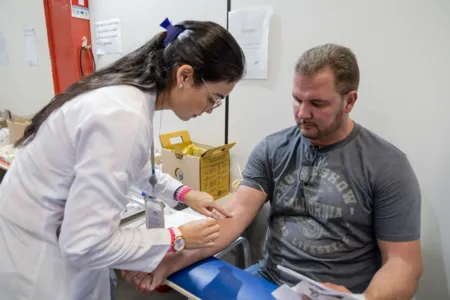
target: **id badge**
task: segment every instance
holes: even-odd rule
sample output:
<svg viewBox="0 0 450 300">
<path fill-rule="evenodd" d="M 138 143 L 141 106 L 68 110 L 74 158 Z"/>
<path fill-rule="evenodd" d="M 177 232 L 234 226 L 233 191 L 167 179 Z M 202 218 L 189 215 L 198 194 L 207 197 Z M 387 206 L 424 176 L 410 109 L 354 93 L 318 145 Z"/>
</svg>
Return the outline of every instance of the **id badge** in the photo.
<svg viewBox="0 0 450 300">
<path fill-rule="evenodd" d="M 146 228 L 148 229 L 161 228 L 165 228 L 164 207 L 164 203 L 160 202 L 155 199 L 151 199 L 146 197 L 147 198 L 145 202 L 146 206 L 145 212 L 146 220 Z"/>
</svg>

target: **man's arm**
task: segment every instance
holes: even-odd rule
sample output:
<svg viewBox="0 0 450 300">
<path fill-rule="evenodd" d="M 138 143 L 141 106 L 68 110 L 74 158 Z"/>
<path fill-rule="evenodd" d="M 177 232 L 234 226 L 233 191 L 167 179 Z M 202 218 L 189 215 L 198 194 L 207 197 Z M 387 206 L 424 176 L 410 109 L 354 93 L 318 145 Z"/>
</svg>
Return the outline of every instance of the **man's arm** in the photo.
<svg viewBox="0 0 450 300">
<path fill-rule="evenodd" d="M 373 278 L 366 291 L 367 300 L 378 299 L 388 300 L 393 299 L 411 299 L 414 295 L 423 269 L 420 242 L 421 193 L 418 181 L 412 168 L 406 156 L 400 156 L 389 168 L 379 175 L 374 192 L 374 206 L 373 204 L 375 234 L 382 257 L 382 266 Z"/>
<path fill-rule="evenodd" d="M 379 174 L 375 183 L 373 208 L 375 233 L 382 258 L 382 266 L 374 276 L 365 292 L 366 300 L 372 300 L 410 299 L 414 296 L 423 268 L 420 241 L 421 195 L 419 184 L 412 168 L 405 155 L 393 162 Z M 331 283 L 323 283 L 328 287 L 343 292 L 351 292 L 344 287 L 335 285 Z"/>
<path fill-rule="evenodd" d="M 232 213 L 232 217 L 220 220 L 218 222 L 220 226 L 220 236 L 215 242 L 215 246 L 209 248 L 192 250 L 188 250 L 166 256 L 161 263 L 167 266 L 170 266 L 169 274 L 176 272 L 200 260 L 214 255 L 221 251 L 238 238 L 241 234 L 253 220 L 265 202 L 266 196 L 264 193 L 256 189 L 245 186 L 241 186 L 236 193 L 232 195 L 230 200 L 223 207 Z"/>
<path fill-rule="evenodd" d="M 185 251 L 168 256 L 164 260 L 168 259 L 168 263 L 171 267 L 170 273 L 175 272 L 197 261 L 213 255 L 221 251 L 239 237 L 252 221 L 263 205 L 269 194 L 270 190 L 270 173 L 269 168 L 270 164 L 268 156 L 267 142 L 265 138 L 256 146 L 250 155 L 243 173 L 243 179 L 237 192 L 232 195 L 232 199 L 225 205 L 225 209 L 232 213 L 232 217 L 225 219 L 219 221 L 220 228 L 220 237 L 216 240 L 216 244 L 213 248 L 191 251 Z"/>
<path fill-rule="evenodd" d="M 262 140 L 255 148 L 250 155 L 245 169 L 243 175 L 243 179 L 237 192 L 233 194 L 224 207 L 227 211 L 231 213 L 232 217 L 220 220 L 218 222 L 220 226 L 220 235 L 213 247 L 209 248 L 194 250 L 185 250 L 179 253 L 171 253 L 167 254 L 155 270 L 151 274 L 123 271 L 123 275 L 127 281 L 139 287 L 142 293 L 154 290 L 159 285 L 171 274 L 202 259 L 212 256 L 221 251 L 239 237 L 240 234 L 247 228 L 263 205 L 268 196 L 270 197 L 271 185 L 270 161 L 268 155 L 266 141 Z"/>
<path fill-rule="evenodd" d="M 232 217 L 219 220 L 220 230 L 220 235 L 213 247 L 193 250 L 187 250 L 177 253 L 167 253 L 158 266 L 151 274 L 142 272 L 126 271 L 121 272 L 127 282 L 137 287 L 143 295 L 156 289 L 169 275 L 182 269 L 200 260 L 214 255 L 222 250 L 239 237 L 239 236 L 251 222 L 265 202 L 266 194 L 256 189 L 246 186 L 242 186 L 232 196 L 223 207 L 232 213 Z"/>
<path fill-rule="evenodd" d="M 417 288 L 418 282 L 423 270 L 420 241 L 402 242 L 389 242 L 378 240 L 378 244 L 382 255 L 383 262 L 383 266 L 375 275 L 365 293 L 366 300 L 379 299 L 411 299 L 414 295 Z"/>
</svg>

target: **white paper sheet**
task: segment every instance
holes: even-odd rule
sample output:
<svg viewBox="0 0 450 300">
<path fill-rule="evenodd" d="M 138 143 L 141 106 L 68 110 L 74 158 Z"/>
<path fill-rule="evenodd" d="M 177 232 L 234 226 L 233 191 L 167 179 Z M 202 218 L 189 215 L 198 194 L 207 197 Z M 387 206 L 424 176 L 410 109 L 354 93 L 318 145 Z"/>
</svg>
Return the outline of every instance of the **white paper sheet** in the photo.
<svg viewBox="0 0 450 300">
<path fill-rule="evenodd" d="M 234 37 L 242 48 L 246 58 L 246 74 L 244 78 L 249 79 L 268 79 L 268 56 L 269 34 L 270 20 L 273 10 L 271 7 L 260 7 L 258 8 L 249 8 L 237 10 L 229 12 L 229 31 Z"/>
<path fill-rule="evenodd" d="M 174 227 L 178 227 L 181 225 L 188 223 L 192 221 L 199 220 L 207 218 L 207 217 L 194 212 L 187 209 L 184 211 L 178 211 L 166 206 L 164 209 L 164 216 L 165 228 Z M 133 221 L 122 226 L 124 228 L 134 228 L 138 227 L 145 226 L 145 218 L 143 217 Z M 145 207 L 145 203 L 143 197 L 135 197 L 131 192 L 127 196 L 130 202 L 141 207 Z"/>
<path fill-rule="evenodd" d="M 128 218 L 141 213 L 144 211 L 144 210 L 146 208 L 141 205 L 130 201 L 127 205 L 125 209 L 121 212 L 121 220 Z M 129 197 L 128 199 L 130 199 Z"/>
<path fill-rule="evenodd" d="M 5 38 L 1 32 L 0 35 L 0 66 L 5 66 L 9 65 L 9 55 L 7 49 L 6 42 Z"/>
<path fill-rule="evenodd" d="M 275 299 L 280 300 L 302 300 L 302 299 L 301 295 L 298 294 L 292 289 L 288 286 L 286 285 L 282 285 L 274 291 L 273 290 L 272 295 Z"/>
<path fill-rule="evenodd" d="M 202 215 L 192 214 L 181 211 L 177 211 L 173 209 L 169 208 L 166 207 L 165 214 L 165 226 L 166 228 L 173 227 L 178 227 L 189 222 L 204 219 L 208 217 Z"/>
<path fill-rule="evenodd" d="M 36 40 L 36 33 L 35 28 L 31 27 L 25 27 L 23 30 L 25 48 L 26 56 L 26 61 L 29 66 L 37 67 L 38 65 L 38 54 Z"/>
<path fill-rule="evenodd" d="M 96 55 L 115 54 L 121 54 L 122 52 L 121 32 L 120 23 L 120 19 L 110 19 L 112 20 L 102 21 L 96 22 Z"/>
<path fill-rule="evenodd" d="M 297 285 L 291 288 L 283 286 L 274 291 L 272 294 L 276 299 L 297 299 L 301 300 L 303 295 L 305 295 L 314 300 L 364 300 L 365 298 L 363 294 L 352 294 L 337 292 L 332 289 L 328 288 L 313 280 L 287 268 L 282 266 L 277 266 L 277 268 L 295 278 L 298 279 Z M 293 298 L 293 294 L 297 294 L 297 298 Z M 291 291 L 286 290 L 290 289 Z"/>
</svg>

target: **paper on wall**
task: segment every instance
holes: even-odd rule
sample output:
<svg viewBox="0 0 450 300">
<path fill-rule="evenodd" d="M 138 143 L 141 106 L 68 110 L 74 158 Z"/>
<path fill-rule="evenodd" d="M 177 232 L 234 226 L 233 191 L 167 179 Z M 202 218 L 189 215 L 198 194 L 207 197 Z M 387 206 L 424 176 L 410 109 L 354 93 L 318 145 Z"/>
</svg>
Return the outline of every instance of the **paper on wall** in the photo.
<svg viewBox="0 0 450 300">
<path fill-rule="evenodd" d="M 9 63 L 9 55 L 7 51 L 6 41 L 2 33 L 0 33 L 0 65 L 5 66 L 7 66 Z"/>
<path fill-rule="evenodd" d="M 229 13 L 229 31 L 234 37 L 242 48 L 246 58 L 246 74 L 244 78 L 249 79 L 268 79 L 268 55 L 269 37 L 270 19 L 273 12 L 272 7 L 260 7 L 258 8 L 249 8 L 231 11 Z"/>
<path fill-rule="evenodd" d="M 25 27 L 23 30 L 25 48 L 26 56 L 26 61 L 29 66 L 37 67 L 38 65 L 38 54 L 36 40 L 36 33 L 35 28 L 31 27 Z"/>
<path fill-rule="evenodd" d="M 109 20 L 96 22 L 96 55 L 115 54 L 121 54 L 122 52 L 121 32 L 120 23 L 120 19 L 111 19 Z"/>
</svg>

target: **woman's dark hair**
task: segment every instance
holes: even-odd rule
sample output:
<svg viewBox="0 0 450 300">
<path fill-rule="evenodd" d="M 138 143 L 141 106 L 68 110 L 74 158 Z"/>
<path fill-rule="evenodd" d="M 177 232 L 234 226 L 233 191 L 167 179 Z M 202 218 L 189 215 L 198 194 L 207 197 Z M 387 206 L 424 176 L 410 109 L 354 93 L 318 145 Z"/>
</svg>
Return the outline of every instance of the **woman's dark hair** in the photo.
<svg viewBox="0 0 450 300">
<path fill-rule="evenodd" d="M 33 140 L 40 127 L 53 111 L 57 110 L 65 103 L 86 92 L 107 86 L 120 85 L 132 85 L 145 92 L 155 90 L 159 93 L 169 88 L 173 85 L 174 78 L 173 73 L 174 67 L 185 64 L 192 66 L 194 70 L 194 82 L 198 85 L 203 84 L 202 80 L 214 82 L 236 82 L 242 78 L 245 68 L 245 58 L 241 48 L 231 34 L 223 27 L 213 22 L 191 21 L 185 21 L 175 25 L 186 29 L 174 39 L 164 48 L 164 42 L 167 32 L 162 32 L 158 34 L 140 48 L 116 61 L 110 65 L 91 74 L 85 78 L 73 84 L 62 93 L 56 96 L 32 118 L 31 124 L 25 129 L 24 136 L 15 143 L 15 147 L 24 146 Z"/>
</svg>

